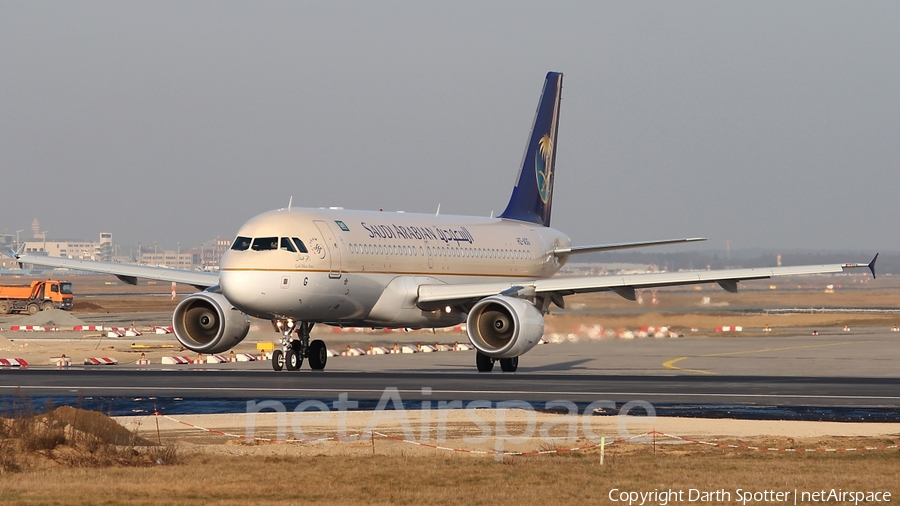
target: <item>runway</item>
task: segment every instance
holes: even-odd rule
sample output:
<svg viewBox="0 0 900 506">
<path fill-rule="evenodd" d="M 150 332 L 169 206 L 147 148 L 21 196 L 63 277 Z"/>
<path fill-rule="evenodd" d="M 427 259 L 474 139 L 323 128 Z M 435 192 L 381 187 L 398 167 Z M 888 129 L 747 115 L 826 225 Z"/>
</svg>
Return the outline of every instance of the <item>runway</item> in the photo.
<svg viewBox="0 0 900 506">
<path fill-rule="evenodd" d="M 331 357 L 325 371 L 274 372 L 267 362 L 190 366 L 181 369 L 157 365 L 146 368 L 124 365 L 106 368 L 74 367 L 70 370 L 34 367 L 24 370 L 0 370 L 0 396 L 18 392 L 29 395 L 78 396 L 280 399 L 335 399 L 343 393 L 352 399 L 378 399 L 391 387 L 405 400 L 424 399 L 437 401 L 516 400 L 535 402 L 566 400 L 584 404 L 599 401 L 622 403 L 638 400 L 673 405 L 794 406 L 900 408 L 900 334 L 884 331 L 833 332 L 814 336 L 802 334 L 734 337 L 590 341 L 539 346 L 521 358 L 517 373 L 474 373 L 474 352 L 450 352 L 358 357 Z"/>
<path fill-rule="evenodd" d="M 17 391 L 25 395 L 146 396 L 167 397 L 277 399 L 337 399 L 342 393 L 353 399 L 379 399 L 388 388 L 394 388 L 404 399 L 459 400 L 517 400 L 541 402 L 563 400 L 584 403 L 599 401 L 627 402 L 641 400 L 653 403 L 803 406 L 883 407 L 900 408 L 900 378 L 866 378 L 738 376 L 620 376 L 581 374 L 541 374 L 537 373 L 491 374 L 413 371 L 393 372 L 320 372 L 276 373 L 272 371 L 232 370 L 157 370 L 151 371 L 103 369 L 62 371 L 42 370 L 0 372 L 0 391 L 7 396 Z"/>
</svg>

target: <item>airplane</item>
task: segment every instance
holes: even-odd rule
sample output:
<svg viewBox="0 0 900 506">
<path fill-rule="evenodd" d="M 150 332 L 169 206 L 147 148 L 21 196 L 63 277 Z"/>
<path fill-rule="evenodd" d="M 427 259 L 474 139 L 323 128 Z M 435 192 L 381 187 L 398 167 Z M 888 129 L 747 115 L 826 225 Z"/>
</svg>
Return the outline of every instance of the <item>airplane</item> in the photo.
<svg viewBox="0 0 900 506">
<path fill-rule="evenodd" d="M 249 316 L 270 320 L 280 335 L 281 347 L 272 353 L 273 370 L 299 370 L 305 358 L 312 370 L 324 370 L 328 356 L 324 341 L 309 339 L 314 324 L 347 327 L 394 328 L 442 328 L 466 323 L 468 338 L 477 351 L 475 361 L 478 372 L 490 372 L 498 361 L 503 372 L 516 372 L 519 358 L 538 344 L 544 334 L 544 316 L 553 304 L 564 308 L 564 296 L 606 290 L 633 301 L 639 289 L 718 282 L 728 292 L 737 292 L 740 281 L 793 275 L 842 272 L 847 269 L 868 267 L 874 278 L 876 257 L 869 263 L 572 277 L 553 277 L 572 255 L 706 240 L 692 238 L 580 246 L 574 246 L 565 234 L 550 227 L 563 73 L 547 73 L 514 188 L 505 210 L 497 218 L 348 210 L 336 208 L 282 208 L 256 216 L 240 227 L 229 250 L 223 255 L 218 273 L 17 254 L 20 263 L 111 274 L 132 285 L 142 278 L 190 284 L 201 290 L 184 298 L 172 313 L 175 336 L 185 348 L 204 354 L 221 353 L 237 345 L 249 334 Z"/>
</svg>

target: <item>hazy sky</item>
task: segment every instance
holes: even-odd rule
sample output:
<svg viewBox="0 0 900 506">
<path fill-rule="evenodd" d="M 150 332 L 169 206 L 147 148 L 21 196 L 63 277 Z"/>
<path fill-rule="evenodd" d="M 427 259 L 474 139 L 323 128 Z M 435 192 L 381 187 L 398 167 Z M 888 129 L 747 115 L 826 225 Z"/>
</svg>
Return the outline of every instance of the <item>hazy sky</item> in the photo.
<svg viewBox="0 0 900 506">
<path fill-rule="evenodd" d="M 195 245 L 218 235 L 232 237 L 242 222 L 263 211 L 287 206 L 322 206 L 430 212 L 485 215 L 502 211 L 509 197 L 546 71 L 565 72 L 552 223 L 580 244 L 695 236 L 710 237 L 710 247 L 795 248 L 900 251 L 900 2 L 400 2 L 0 2 L 0 17 L 0 231 L 27 230 L 36 217 L 51 236 L 95 239 L 101 230 L 111 231 L 119 244 Z"/>
</svg>

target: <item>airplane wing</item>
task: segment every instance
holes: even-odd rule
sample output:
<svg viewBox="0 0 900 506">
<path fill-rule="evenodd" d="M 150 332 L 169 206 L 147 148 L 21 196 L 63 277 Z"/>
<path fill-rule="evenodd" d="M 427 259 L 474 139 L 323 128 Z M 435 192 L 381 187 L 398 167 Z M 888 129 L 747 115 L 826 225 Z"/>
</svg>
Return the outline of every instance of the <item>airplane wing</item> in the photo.
<svg viewBox="0 0 900 506">
<path fill-rule="evenodd" d="M 581 246 L 555 249 L 552 253 L 558 256 L 570 255 L 571 254 L 590 253 L 608 251 L 654 246 L 683 243 L 702 241 L 708 240 L 705 238 L 685 238 L 681 239 L 677 239 L 623 243 L 617 243 L 602 245 Z"/>
<path fill-rule="evenodd" d="M 812 274 L 841 273 L 847 269 L 868 267 L 875 277 L 874 266 L 877 256 L 868 264 L 840 264 L 699 271 L 641 274 L 621 276 L 617 275 L 574 277 L 560 277 L 513 282 L 446 285 L 440 284 L 420 285 L 417 304 L 423 311 L 473 302 L 485 297 L 496 295 L 527 297 L 538 295 L 549 296 L 553 302 L 562 307 L 562 297 L 571 294 L 610 291 L 630 300 L 636 300 L 636 289 L 710 283 L 715 282 L 728 292 L 737 292 L 739 281 L 771 278 L 781 276 Z"/>
<path fill-rule="evenodd" d="M 19 263 L 99 273 L 114 275 L 124 282 L 132 285 L 137 283 L 137 278 L 141 278 L 182 283 L 194 286 L 201 290 L 219 284 L 219 278 L 218 273 L 198 271 L 193 271 L 147 266 L 54 257 L 18 254 L 16 257 Z"/>
</svg>

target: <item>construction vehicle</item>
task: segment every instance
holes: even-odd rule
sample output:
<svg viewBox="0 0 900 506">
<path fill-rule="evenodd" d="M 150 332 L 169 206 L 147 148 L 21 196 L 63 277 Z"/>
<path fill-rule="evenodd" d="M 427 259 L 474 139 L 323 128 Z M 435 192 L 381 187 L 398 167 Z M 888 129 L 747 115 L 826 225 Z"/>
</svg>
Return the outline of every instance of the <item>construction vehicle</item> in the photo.
<svg viewBox="0 0 900 506">
<path fill-rule="evenodd" d="M 8 314 L 14 312 L 26 312 L 33 315 L 39 311 L 53 308 L 67 310 L 71 310 L 73 306 L 73 300 L 72 283 L 67 281 L 49 280 L 45 281 L 33 281 L 30 286 L 18 286 L 0 285 L 0 315 Z"/>
</svg>

